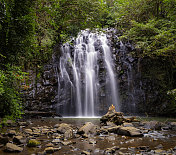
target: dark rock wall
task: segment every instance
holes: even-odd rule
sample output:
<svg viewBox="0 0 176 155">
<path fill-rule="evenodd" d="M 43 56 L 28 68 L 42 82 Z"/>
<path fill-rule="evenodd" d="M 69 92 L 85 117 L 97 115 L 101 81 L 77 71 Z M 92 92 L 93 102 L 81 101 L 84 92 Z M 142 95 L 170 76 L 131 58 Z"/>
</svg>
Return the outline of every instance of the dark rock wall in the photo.
<svg viewBox="0 0 176 155">
<path fill-rule="evenodd" d="M 139 52 L 128 42 L 122 43 L 118 38 L 117 32 L 108 31 L 107 33 L 109 38 L 114 59 L 116 65 L 115 68 L 117 73 L 116 75 L 119 86 L 119 91 L 121 103 L 121 110 L 126 114 L 143 114 L 147 115 L 150 114 L 152 115 L 167 114 L 167 92 L 168 88 L 173 90 L 174 82 L 174 74 L 172 71 L 172 63 L 162 57 L 153 59 L 148 57 L 139 58 L 137 54 L 133 54 Z M 68 104 L 72 102 L 69 96 L 71 95 L 71 91 L 69 86 L 67 90 L 62 90 L 62 80 L 61 83 L 60 90 L 58 90 L 59 59 L 60 56 L 59 45 L 54 51 L 52 59 L 47 65 L 45 65 L 41 74 L 41 78 L 36 82 L 36 77 L 34 71 L 30 71 L 30 88 L 26 91 L 24 95 L 25 103 L 25 109 L 31 111 L 29 110 L 38 111 L 54 111 L 58 112 L 63 111 L 68 111 L 75 107 L 74 105 L 70 105 L 70 109 L 63 109 L 63 104 Z M 102 64 L 101 66 L 99 75 L 100 89 L 99 93 L 100 99 L 100 103 L 98 107 L 100 114 L 104 114 L 108 109 L 108 105 L 105 99 L 106 98 L 105 85 L 102 77 L 105 75 L 104 69 Z M 95 47 L 100 50 L 98 43 Z M 100 64 L 104 62 L 100 60 Z"/>
</svg>

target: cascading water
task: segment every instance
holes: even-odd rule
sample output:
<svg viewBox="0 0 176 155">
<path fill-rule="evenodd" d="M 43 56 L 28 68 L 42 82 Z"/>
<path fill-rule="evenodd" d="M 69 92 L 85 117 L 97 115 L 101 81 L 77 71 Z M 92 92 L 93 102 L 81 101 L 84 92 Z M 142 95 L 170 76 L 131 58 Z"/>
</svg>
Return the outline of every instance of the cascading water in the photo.
<svg viewBox="0 0 176 155">
<path fill-rule="evenodd" d="M 102 34 L 92 33 L 86 30 L 80 33 L 78 37 L 75 41 L 74 47 L 68 44 L 63 45 L 62 50 L 62 55 L 60 59 L 60 76 L 58 81 L 60 88 L 57 88 L 63 93 L 59 96 L 58 105 L 58 109 L 60 114 L 61 112 L 63 116 L 67 116 L 71 115 L 74 116 L 78 116 L 93 117 L 99 115 L 98 109 L 99 110 L 101 106 L 100 100 L 101 98 L 101 93 L 103 90 L 101 85 L 102 85 L 100 78 L 100 68 L 104 68 L 103 73 L 104 77 L 103 78 L 105 82 L 104 84 L 106 100 L 108 106 L 112 104 L 116 106 L 116 110 L 120 111 L 116 78 L 114 71 L 114 65 L 110 48 L 108 45 L 108 40 L 106 34 Z"/>
</svg>

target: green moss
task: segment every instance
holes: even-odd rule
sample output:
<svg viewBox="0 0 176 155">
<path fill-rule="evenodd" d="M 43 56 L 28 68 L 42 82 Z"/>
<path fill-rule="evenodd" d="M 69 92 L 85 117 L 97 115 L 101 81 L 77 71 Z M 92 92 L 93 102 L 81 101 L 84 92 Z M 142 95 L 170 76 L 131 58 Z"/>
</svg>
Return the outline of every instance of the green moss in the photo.
<svg viewBox="0 0 176 155">
<path fill-rule="evenodd" d="M 27 146 L 30 147 L 35 147 L 41 144 L 40 143 L 40 142 L 34 139 L 32 139 L 28 141 Z"/>
</svg>

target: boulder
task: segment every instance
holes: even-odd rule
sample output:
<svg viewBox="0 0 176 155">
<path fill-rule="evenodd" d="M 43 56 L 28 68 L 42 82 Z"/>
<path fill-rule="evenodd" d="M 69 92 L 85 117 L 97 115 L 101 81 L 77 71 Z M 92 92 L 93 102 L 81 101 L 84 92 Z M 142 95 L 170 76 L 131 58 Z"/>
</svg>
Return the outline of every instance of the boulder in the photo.
<svg viewBox="0 0 176 155">
<path fill-rule="evenodd" d="M 4 144 L 8 143 L 9 139 L 8 137 L 4 137 L 0 136 L 0 144 Z"/>
<path fill-rule="evenodd" d="M 142 137 L 143 136 L 142 132 L 138 129 L 134 127 L 119 127 L 117 131 L 118 134 L 120 135 L 124 135 L 134 137 Z"/>
<path fill-rule="evenodd" d="M 26 139 L 22 136 L 16 136 L 13 138 L 13 142 L 18 144 L 22 144 L 26 143 Z"/>
<path fill-rule="evenodd" d="M 16 145 L 11 143 L 7 143 L 5 147 L 5 150 L 3 151 L 10 152 L 22 152 L 23 150 L 23 148 L 19 147 Z"/>
<path fill-rule="evenodd" d="M 112 104 L 109 108 L 108 112 L 103 116 L 102 117 L 100 120 L 100 122 L 107 125 L 107 122 L 112 122 L 117 125 L 121 125 L 126 122 L 128 123 L 132 122 L 136 121 L 134 122 L 139 121 L 135 118 L 137 117 L 132 117 L 126 118 L 124 117 L 122 112 L 117 112 L 116 113 L 115 108 Z"/>
<path fill-rule="evenodd" d="M 74 136 L 73 131 L 74 130 L 71 129 L 67 130 L 64 134 L 64 139 L 72 139 Z"/>
<path fill-rule="evenodd" d="M 58 128 L 57 130 L 58 132 L 63 134 L 68 130 L 72 129 L 71 125 L 65 123 L 61 123 Z"/>
<path fill-rule="evenodd" d="M 154 130 L 161 130 L 162 124 L 161 122 L 155 121 L 151 121 L 147 122 L 144 122 L 144 128 Z"/>
<path fill-rule="evenodd" d="M 99 127 L 90 122 L 88 122 L 78 130 L 78 134 L 87 134 L 85 135 L 92 134 L 96 134 L 98 129 L 99 129 Z"/>
</svg>

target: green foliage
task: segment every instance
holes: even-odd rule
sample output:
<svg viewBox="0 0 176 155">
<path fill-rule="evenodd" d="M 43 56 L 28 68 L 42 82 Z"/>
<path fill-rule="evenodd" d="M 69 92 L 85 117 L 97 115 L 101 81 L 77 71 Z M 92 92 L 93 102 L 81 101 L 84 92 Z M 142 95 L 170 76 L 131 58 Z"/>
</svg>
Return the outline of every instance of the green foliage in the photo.
<svg viewBox="0 0 176 155">
<path fill-rule="evenodd" d="M 158 20 L 157 19 L 153 19 L 151 20 L 150 20 L 146 23 L 141 23 L 134 21 L 130 22 L 132 23 L 132 27 L 128 32 L 127 30 L 126 35 L 122 36 L 127 38 L 127 37 L 132 40 L 133 40 L 136 45 L 136 48 L 142 49 L 143 53 L 143 55 L 152 56 L 171 56 L 175 53 L 176 45 L 175 41 L 176 39 L 176 27 L 175 27 L 173 22 L 170 22 L 166 20 L 162 19 Z"/>
<path fill-rule="evenodd" d="M 22 72 L 19 67 L 13 67 L 8 65 L 7 64 L 5 72 L 4 70 L 0 70 L 0 113 L 1 117 L 6 117 L 14 119 L 19 118 L 22 113 L 22 103 L 20 97 L 19 91 L 21 87 L 21 82 L 26 74 L 27 73 Z"/>
</svg>

